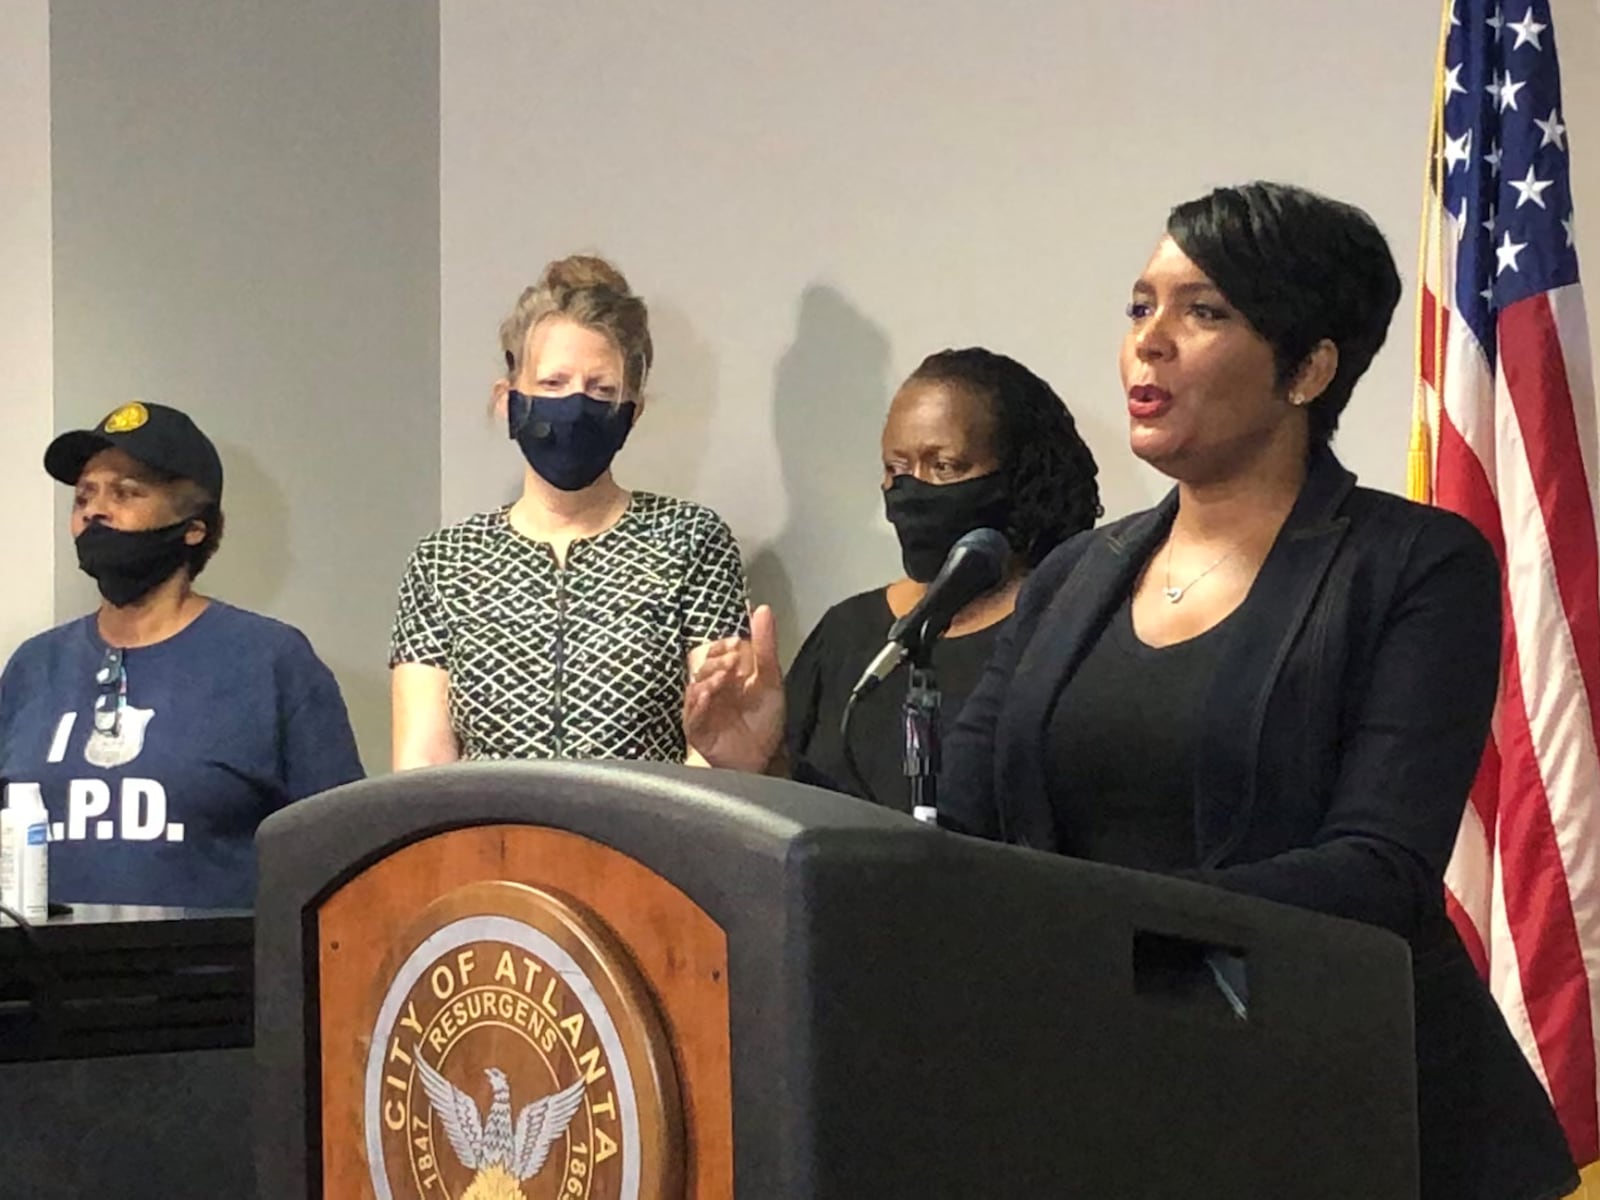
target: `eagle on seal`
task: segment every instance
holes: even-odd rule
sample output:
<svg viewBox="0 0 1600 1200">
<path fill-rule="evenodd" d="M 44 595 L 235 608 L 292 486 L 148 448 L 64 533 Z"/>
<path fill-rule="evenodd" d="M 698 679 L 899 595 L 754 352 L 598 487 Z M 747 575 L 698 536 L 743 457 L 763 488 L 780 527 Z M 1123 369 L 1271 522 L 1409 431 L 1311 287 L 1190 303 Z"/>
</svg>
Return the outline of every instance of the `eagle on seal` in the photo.
<svg viewBox="0 0 1600 1200">
<path fill-rule="evenodd" d="M 425 1092 L 462 1166 L 477 1173 L 463 1200 L 522 1200 L 520 1183 L 533 1177 L 543 1168 L 553 1143 L 562 1136 L 582 1105 L 585 1081 L 580 1078 L 568 1087 L 523 1106 L 513 1125 L 510 1088 L 506 1075 L 495 1066 L 484 1070 L 492 1089 L 492 1100 L 486 1117 L 481 1118 L 476 1102 L 423 1059 L 420 1045 L 415 1047 L 415 1058 Z"/>
</svg>

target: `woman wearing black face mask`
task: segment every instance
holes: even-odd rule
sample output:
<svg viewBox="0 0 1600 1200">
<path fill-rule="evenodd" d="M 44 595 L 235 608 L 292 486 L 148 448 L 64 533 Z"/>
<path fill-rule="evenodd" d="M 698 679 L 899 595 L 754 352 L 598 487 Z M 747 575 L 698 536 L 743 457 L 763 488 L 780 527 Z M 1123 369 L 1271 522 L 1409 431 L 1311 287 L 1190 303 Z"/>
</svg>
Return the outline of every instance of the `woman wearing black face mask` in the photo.
<svg viewBox="0 0 1600 1200">
<path fill-rule="evenodd" d="M 932 655 L 943 695 L 942 719 L 952 723 L 988 658 L 1025 572 L 1064 539 L 1092 525 L 1101 512 L 1094 459 L 1064 404 L 1046 382 L 1009 357 L 972 347 L 933 354 L 904 382 L 891 403 L 882 437 L 884 508 L 900 542 L 905 578 L 834 605 L 807 638 L 785 680 L 785 745 L 795 776 L 852 791 L 862 790 L 848 769 L 838 724 L 851 689 L 884 642 L 890 625 L 918 604 L 958 537 L 987 526 L 1005 533 L 1014 551 L 1004 582 L 960 611 Z M 870 799 L 909 812 L 910 797 L 901 762 L 900 708 L 904 687 L 884 686 L 864 698 L 853 717 L 850 745 Z"/>
<path fill-rule="evenodd" d="M 549 264 L 538 284 L 525 290 L 500 332 L 507 373 L 494 387 L 496 410 L 527 463 L 521 499 L 506 508 L 478 514 L 423 539 L 410 560 L 401 585 L 391 649 L 394 765 L 399 769 L 470 759 L 573 757 L 684 760 L 688 753 L 680 716 L 687 673 L 706 643 L 746 628 L 745 582 L 739 550 L 725 522 L 701 505 L 619 487 L 610 467 L 645 405 L 642 389 L 653 355 L 645 304 L 610 264 L 580 255 Z"/>
<path fill-rule="evenodd" d="M 339 688 L 303 636 L 286 625 L 197 594 L 193 582 L 217 549 L 222 534 L 222 464 L 213 445 L 184 413 L 164 406 L 134 402 L 118 408 L 92 429 L 65 433 L 49 446 L 44 463 L 51 476 L 74 487 L 71 530 L 80 567 L 96 581 L 103 600 L 97 612 L 35 637 L 18 649 L 0 677 L 0 775 L 12 785 L 38 785 L 52 820 L 50 895 L 57 901 L 203 907 L 249 907 L 254 895 L 253 835 L 258 822 L 284 804 L 361 777 L 362 771 Z"/>
</svg>

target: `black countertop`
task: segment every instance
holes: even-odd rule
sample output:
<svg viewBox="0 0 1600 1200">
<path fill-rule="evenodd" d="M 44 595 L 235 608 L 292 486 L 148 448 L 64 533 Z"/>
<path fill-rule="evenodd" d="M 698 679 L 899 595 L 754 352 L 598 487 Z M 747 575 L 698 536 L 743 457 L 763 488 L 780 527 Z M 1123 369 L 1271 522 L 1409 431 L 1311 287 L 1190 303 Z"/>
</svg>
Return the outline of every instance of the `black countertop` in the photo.
<svg viewBox="0 0 1600 1200">
<path fill-rule="evenodd" d="M 69 913 L 23 928 L 0 918 L 0 1062 L 101 1056 L 249 1046 L 252 1042 L 253 978 L 253 924 L 250 912 L 76 904 Z"/>
</svg>

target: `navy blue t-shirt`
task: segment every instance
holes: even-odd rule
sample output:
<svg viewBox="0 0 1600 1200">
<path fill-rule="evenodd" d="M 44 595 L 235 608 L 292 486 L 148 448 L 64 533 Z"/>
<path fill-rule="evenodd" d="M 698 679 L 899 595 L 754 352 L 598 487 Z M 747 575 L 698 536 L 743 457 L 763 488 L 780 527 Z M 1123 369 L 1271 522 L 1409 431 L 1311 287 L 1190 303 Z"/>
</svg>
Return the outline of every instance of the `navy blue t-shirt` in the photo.
<svg viewBox="0 0 1600 1200">
<path fill-rule="evenodd" d="M 338 684 L 302 634 L 288 625 L 214 600 L 191 624 L 166 641 L 125 651 L 126 701 L 115 737 L 94 731 L 95 676 L 107 652 L 93 614 L 40 634 L 20 646 L 0 676 L 0 780 L 40 783 L 51 820 L 50 894 L 52 901 L 210 907 L 251 907 L 255 891 L 254 833 L 262 820 L 281 806 L 363 776 L 353 736 Z"/>
</svg>

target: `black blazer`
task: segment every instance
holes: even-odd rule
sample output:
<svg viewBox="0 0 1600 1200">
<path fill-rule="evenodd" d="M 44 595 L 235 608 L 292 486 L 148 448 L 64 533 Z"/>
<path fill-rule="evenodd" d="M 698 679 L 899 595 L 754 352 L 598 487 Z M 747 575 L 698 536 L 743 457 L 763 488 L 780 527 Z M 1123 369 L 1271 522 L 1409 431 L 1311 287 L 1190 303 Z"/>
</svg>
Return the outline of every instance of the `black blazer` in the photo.
<svg viewBox="0 0 1600 1200">
<path fill-rule="evenodd" d="M 1444 911 L 1443 876 L 1486 738 L 1497 688 L 1500 639 L 1500 575 L 1490 547 L 1470 524 L 1453 514 L 1362 488 L 1326 449 L 1314 452 L 1306 483 L 1242 607 L 1224 630 L 1219 664 L 1204 702 L 1193 800 L 1199 879 L 1223 888 L 1383 926 L 1411 942 L 1415 973 L 1421 1148 L 1424 1200 L 1544 1200 L 1576 1187 L 1576 1174 L 1547 1098 L 1478 977 Z M 1159 506 L 1072 539 L 1041 563 L 1019 595 L 1015 616 L 947 742 L 940 795 L 942 822 L 977 836 L 1060 852 L 1046 768 L 1045 737 L 1054 700 L 1137 580 L 1177 513 L 1175 491 Z"/>
</svg>

